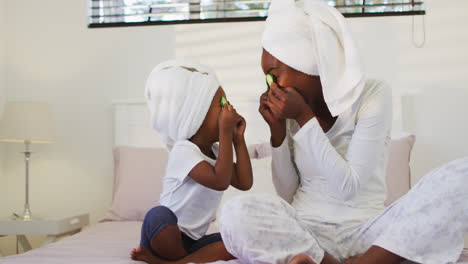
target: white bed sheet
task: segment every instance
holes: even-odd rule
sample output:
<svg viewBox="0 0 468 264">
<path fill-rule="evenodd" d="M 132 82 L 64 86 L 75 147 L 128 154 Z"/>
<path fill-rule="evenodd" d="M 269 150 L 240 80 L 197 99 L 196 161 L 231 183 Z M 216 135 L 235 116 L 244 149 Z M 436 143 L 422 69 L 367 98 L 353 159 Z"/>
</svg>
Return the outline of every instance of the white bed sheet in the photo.
<svg viewBox="0 0 468 264">
<path fill-rule="evenodd" d="M 72 264 L 84 263 L 91 264 L 105 264 L 109 263 L 116 264 L 141 263 L 130 259 L 130 251 L 139 244 L 141 222 L 104 222 L 93 226 L 75 235 L 63 239 L 55 243 L 50 244 L 40 248 L 32 250 L 23 254 L 0 258 L 0 264 L 24 264 L 28 263 L 41 264 L 65 264 L 63 263 Z"/>
<path fill-rule="evenodd" d="M 32 250 L 23 254 L 0 258 L 0 264 L 28 264 L 32 263 L 37 264 L 103 264 L 120 264 L 143 263 L 143 262 L 134 261 L 130 259 L 130 252 L 134 247 L 138 245 L 140 236 L 141 222 L 104 222 L 93 226 L 73 236 L 65 238 L 59 241 L 37 249 Z M 215 262 L 218 264 L 224 263 L 235 264 L 242 264 L 238 261 L 235 260 L 227 262 L 221 261 Z M 468 264 L 468 251 L 465 251 L 462 263 Z"/>
</svg>

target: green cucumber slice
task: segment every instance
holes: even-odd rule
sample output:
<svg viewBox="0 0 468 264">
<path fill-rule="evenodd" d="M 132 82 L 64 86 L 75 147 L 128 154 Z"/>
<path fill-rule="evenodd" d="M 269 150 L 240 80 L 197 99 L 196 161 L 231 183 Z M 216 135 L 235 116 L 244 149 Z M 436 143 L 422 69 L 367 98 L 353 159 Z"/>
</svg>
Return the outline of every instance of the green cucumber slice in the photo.
<svg viewBox="0 0 468 264">
<path fill-rule="evenodd" d="M 274 82 L 276 82 L 276 80 L 275 76 L 271 74 L 267 74 L 266 77 L 266 82 L 269 90 L 271 88 L 271 84 Z"/>
<path fill-rule="evenodd" d="M 225 97 L 223 96 L 222 96 L 220 101 L 221 107 L 224 107 L 225 105 L 229 105 L 229 103 Z"/>
</svg>

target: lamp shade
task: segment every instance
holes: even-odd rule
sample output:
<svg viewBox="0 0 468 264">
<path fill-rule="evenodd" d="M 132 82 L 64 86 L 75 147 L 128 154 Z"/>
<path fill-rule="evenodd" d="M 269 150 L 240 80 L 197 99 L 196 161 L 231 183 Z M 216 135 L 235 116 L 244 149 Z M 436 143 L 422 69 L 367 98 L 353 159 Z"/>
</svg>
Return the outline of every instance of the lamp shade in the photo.
<svg viewBox="0 0 468 264">
<path fill-rule="evenodd" d="M 3 117 L 0 123 L 0 141 L 5 142 L 13 142 L 22 143 L 26 142 L 33 143 L 55 143 L 55 138 L 54 127 L 49 104 L 36 102 L 8 102 L 5 107 Z"/>
</svg>

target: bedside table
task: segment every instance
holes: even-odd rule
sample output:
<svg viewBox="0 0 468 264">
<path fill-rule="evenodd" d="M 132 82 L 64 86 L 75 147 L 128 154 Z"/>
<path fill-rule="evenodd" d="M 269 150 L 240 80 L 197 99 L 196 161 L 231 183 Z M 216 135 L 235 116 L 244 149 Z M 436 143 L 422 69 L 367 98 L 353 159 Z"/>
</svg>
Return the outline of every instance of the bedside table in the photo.
<svg viewBox="0 0 468 264">
<path fill-rule="evenodd" d="M 6 218 L 0 219 L 0 236 L 16 235 L 22 247 L 25 252 L 31 250 L 32 248 L 25 235 L 38 235 L 43 234 L 47 235 L 41 246 L 43 246 L 55 241 L 59 237 L 67 235 L 72 235 L 80 232 L 83 227 L 89 224 L 89 214 L 81 214 L 76 216 L 66 217 L 44 218 L 25 221 L 19 219 L 15 220 Z"/>
</svg>

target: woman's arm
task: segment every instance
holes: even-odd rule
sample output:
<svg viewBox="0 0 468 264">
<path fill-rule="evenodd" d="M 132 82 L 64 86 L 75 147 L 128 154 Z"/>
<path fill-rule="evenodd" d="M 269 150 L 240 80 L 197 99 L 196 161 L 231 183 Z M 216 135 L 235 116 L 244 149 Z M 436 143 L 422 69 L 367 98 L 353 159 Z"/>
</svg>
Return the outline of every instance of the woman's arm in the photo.
<svg viewBox="0 0 468 264">
<path fill-rule="evenodd" d="M 259 111 L 270 127 L 272 152 L 272 178 L 277 194 L 289 203 L 291 203 L 299 185 L 299 177 L 293 165 L 291 158 L 286 129 L 286 120 L 275 117 L 271 110 L 267 105 L 268 97 L 268 90 L 260 98 L 260 104 Z"/>
<path fill-rule="evenodd" d="M 289 140 L 287 136 L 280 146 L 276 148 L 272 147 L 272 178 L 277 194 L 282 198 L 289 203 L 291 203 L 300 183 L 299 177 L 293 164 L 289 147 Z"/>
<path fill-rule="evenodd" d="M 315 164 L 319 164 L 323 174 L 327 176 L 330 182 L 329 186 L 334 193 L 343 200 L 347 201 L 353 199 L 359 192 L 361 187 L 365 185 L 371 177 L 375 176 L 378 169 L 380 159 L 387 154 L 390 142 L 390 137 L 392 117 L 391 104 L 391 91 L 386 86 L 380 85 L 367 99 L 364 105 L 361 106 L 357 116 L 357 123 L 346 153 L 344 156 L 338 153 L 325 134 L 319 124 L 316 118 L 309 119 L 301 128 L 294 137 L 298 152 L 305 153 L 313 159 Z"/>
</svg>

